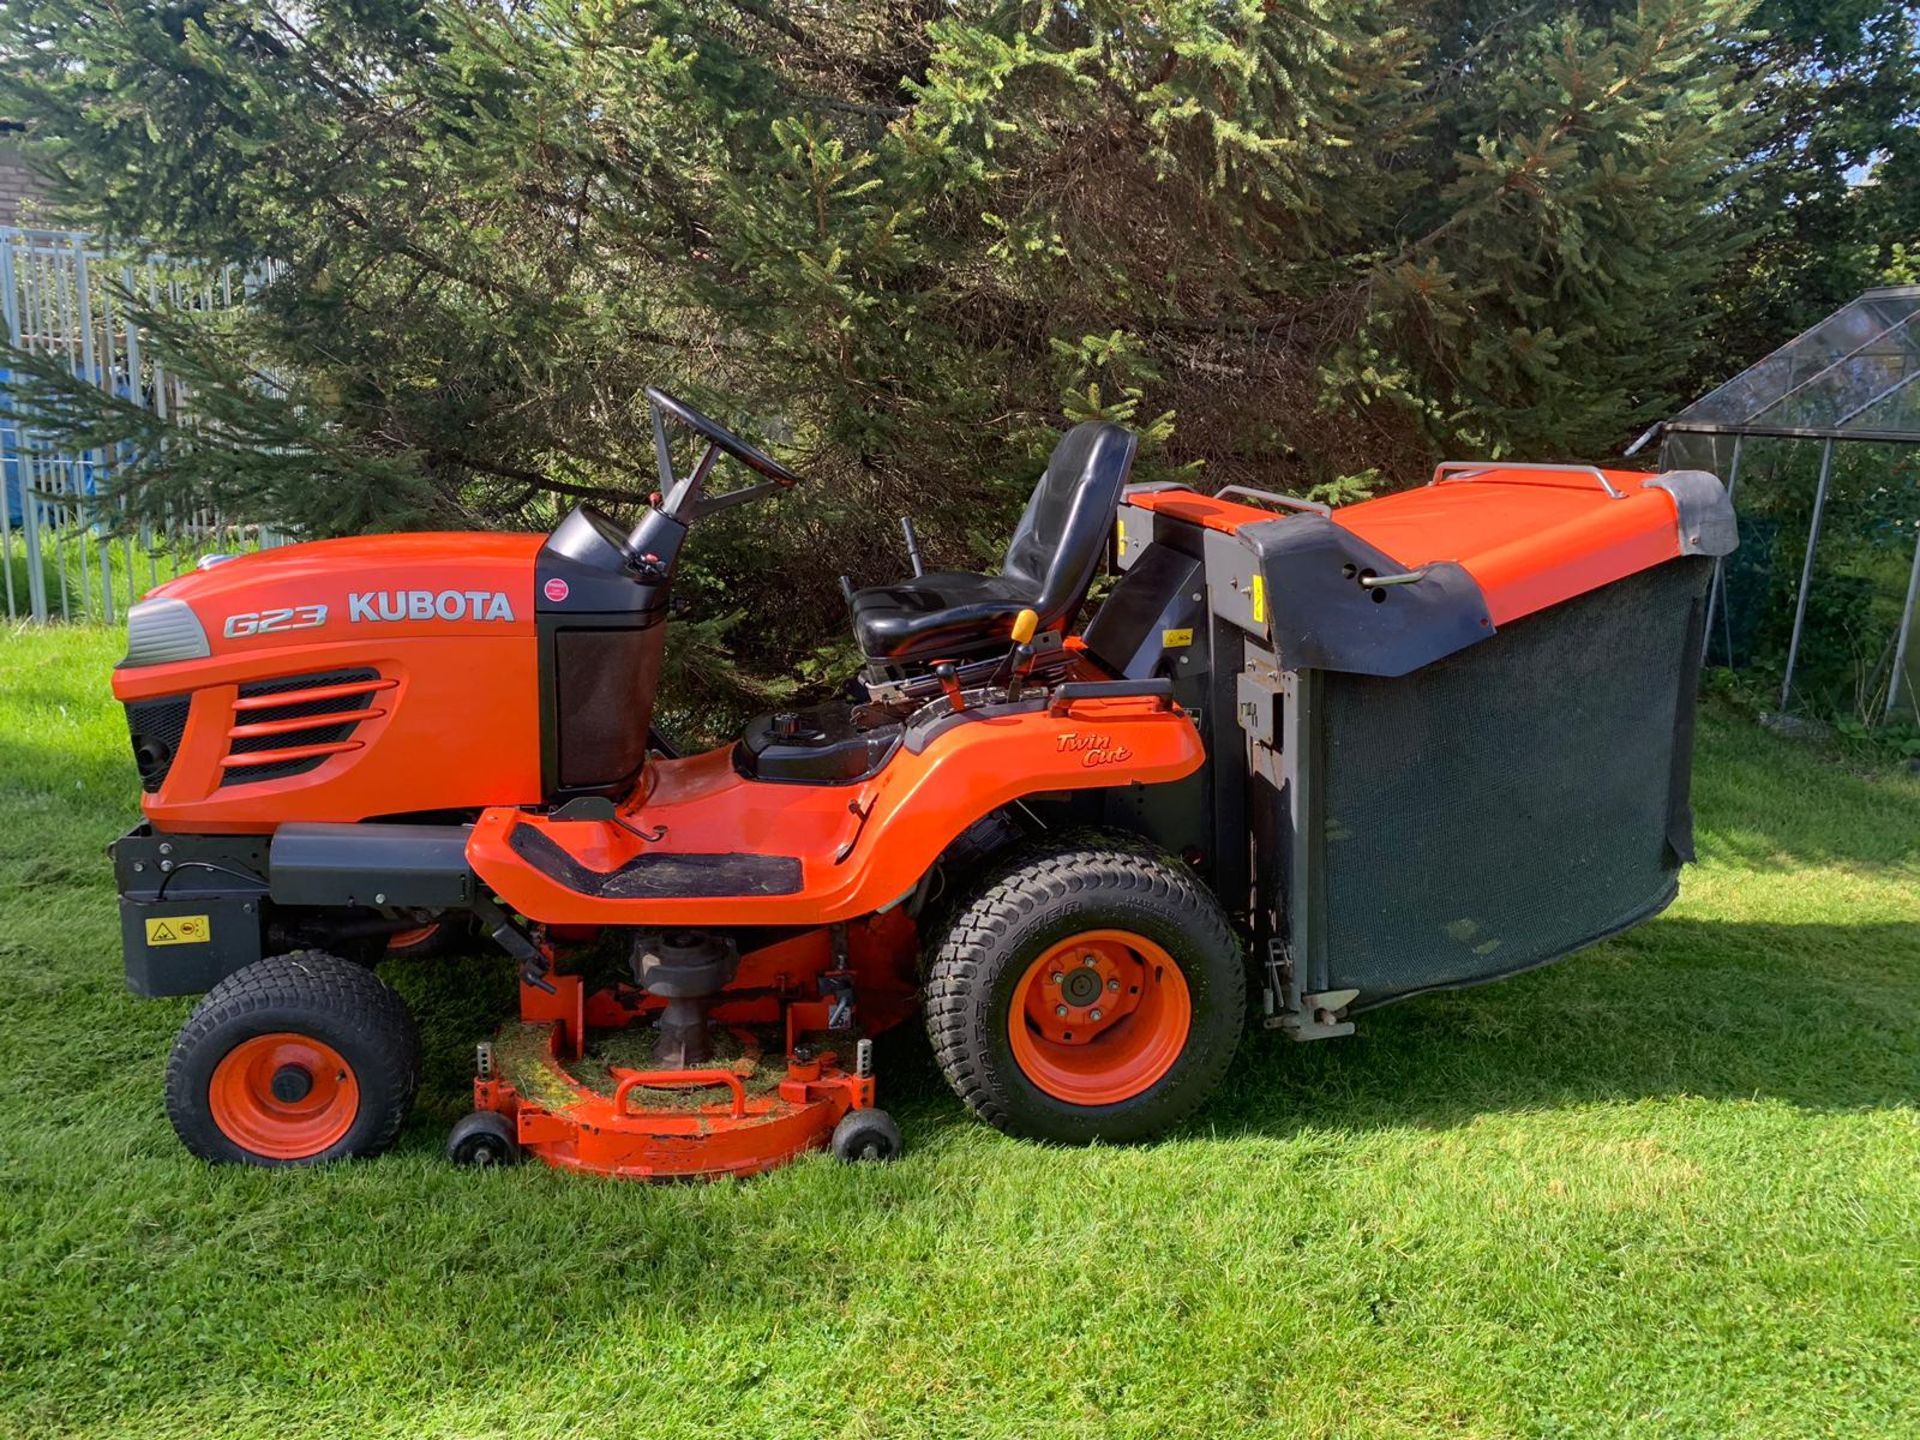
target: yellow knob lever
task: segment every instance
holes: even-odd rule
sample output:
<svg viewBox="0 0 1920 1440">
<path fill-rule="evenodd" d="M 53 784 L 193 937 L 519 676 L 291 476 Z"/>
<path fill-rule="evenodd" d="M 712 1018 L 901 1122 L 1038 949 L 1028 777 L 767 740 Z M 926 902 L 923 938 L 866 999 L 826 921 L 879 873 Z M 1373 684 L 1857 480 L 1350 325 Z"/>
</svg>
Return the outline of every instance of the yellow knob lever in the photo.
<svg viewBox="0 0 1920 1440">
<path fill-rule="evenodd" d="M 1027 608 L 1018 613 L 1012 627 L 1012 639 L 1016 644 L 1023 645 L 1031 643 L 1039 623 L 1039 616 L 1033 609 Z"/>
</svg>

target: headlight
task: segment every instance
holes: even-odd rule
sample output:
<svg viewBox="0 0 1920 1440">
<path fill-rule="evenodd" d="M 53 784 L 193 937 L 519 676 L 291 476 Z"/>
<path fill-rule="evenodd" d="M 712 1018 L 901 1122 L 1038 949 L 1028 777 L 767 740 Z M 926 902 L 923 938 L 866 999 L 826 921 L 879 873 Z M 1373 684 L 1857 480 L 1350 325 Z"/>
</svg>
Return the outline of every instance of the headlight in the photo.
<svg viewBox="0 0 1920 1440">
<path fill-rule="evenodd" d="M 209 640 L 201 623 L 186 601 L 168 598 L 153 598 L 132 605 L 128 619 L 128 651 L 119 668 L 128 668 L 202 658 L 210 656 Z"/>
</svg>

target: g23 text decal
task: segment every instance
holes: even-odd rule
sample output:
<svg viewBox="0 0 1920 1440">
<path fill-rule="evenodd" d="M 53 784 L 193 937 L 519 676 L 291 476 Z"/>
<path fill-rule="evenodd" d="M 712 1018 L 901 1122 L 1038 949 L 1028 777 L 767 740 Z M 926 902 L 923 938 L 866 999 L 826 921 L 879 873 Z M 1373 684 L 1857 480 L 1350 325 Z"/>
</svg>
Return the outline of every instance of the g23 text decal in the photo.
<svg viewBox="0 0 1920 1440">
<path fill-rule="evenodd" d="M 222 634 L 227 638 L 240 638 L 261 634 L 317 627 L 325 624 L 329 613 L 327 604 L 314 604 L 270 609 L 256 612 L 245 612 L 227 617 Z"/>
</svg>

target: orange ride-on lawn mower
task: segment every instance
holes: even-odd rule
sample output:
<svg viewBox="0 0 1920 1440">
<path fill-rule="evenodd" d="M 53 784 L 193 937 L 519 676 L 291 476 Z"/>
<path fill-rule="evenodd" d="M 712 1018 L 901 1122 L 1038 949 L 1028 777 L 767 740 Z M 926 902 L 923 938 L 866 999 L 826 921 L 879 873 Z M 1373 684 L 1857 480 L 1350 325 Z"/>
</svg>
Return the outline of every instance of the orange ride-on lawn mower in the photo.
<svg viewBox="0 0 1920 1440">
<path fill-rule="evenodd" d="M 685 404 L 652 391 L 661 491 L 630 533 L 583 506 L 549 535 L 416 534 L 319 542 L 204 564 L 135 607 L 114 687 L 129 719 L 147 819 L 114 844 L 128 983 L 144 996 L 205 992 L 167 1067 L 167 1110 L 188 1149 L 210 1159 L 291 1165 L 379 1152 L 398 1134 L 415 1090 L 419 1050 L 409 1012 L 372 966 L 443 933 L 490 937 L 519 966 L 519 1017 L 479 1050 L 473 1112 L 452 1131 L 454 1161 L 501 1164 L 528 1152 L 555 1166 L 644 1178 L 755 1173 L 825 1144 L 844 1158 L 893 1156 L 902 1140 L 876 1102 L 870 1037 L 922 1010 L 940 1067 L 966 1106 L 1005 1131 L 1057 1141 L 1137 1140 L 1186 1117 L 1224 1074 L 1254 994 L 1266 1024 L 1302 1041 L 1346 1034 L 1360 1011 L 1421 992 L 1518 973 L 1621 930 L 1664 908 L 1690 850 L 1691 721 L 1709 560 L 1734 546 L 1732 514 L 1714 477 L 1530 464 L 1444 464 L 1428 486 L 1337 510 L 1276 494 L 1128 484 L 1136 437 L 1111 423 L 1076 426 L 1056 448 L 996 575 L 919 572 L 893 586 L 848 592 L 864 670 L 843 701 L 761 716 L 724 748 L 683 756 L 651 728 L 676 563 L 703 519 L 798 483 L 795 474 Z M 705 442 L 691 471 L 675 473 L 666 421 Z M 726 493 L 708 488 L 723 455 L 760 477 Z M 1105 560 L 1119 577 L 1083 629 L 1079 613 Z"/>
</svg>

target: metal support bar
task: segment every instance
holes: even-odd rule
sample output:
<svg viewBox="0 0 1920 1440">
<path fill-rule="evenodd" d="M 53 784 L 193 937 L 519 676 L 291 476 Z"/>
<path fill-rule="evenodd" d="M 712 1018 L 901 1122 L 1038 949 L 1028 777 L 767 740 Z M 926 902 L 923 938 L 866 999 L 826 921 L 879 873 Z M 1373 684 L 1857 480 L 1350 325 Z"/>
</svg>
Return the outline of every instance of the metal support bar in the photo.
<svg viewBox="0 0 1920 1440">
<path fill-rule="evenodd" d="M 1703 628 L 1703 646 L 1710 649 L 1717 600 L 1721 609 L 1727 608 L 1724 596 L 1725 582 L 1725 556 L 1715 557 L 1713 573 L 1710 581 L 1705 620 Z M 1729 507 L 1733 508 L 1739 476 L 1744 436 L 1735 436 L 1726 491 Z M 1733 663 L 1730 627 L 1729 623 L 1726 660 L 1730 668 Z"/>
<path fill-rule="evenodd" d="M 912 575 L 917 578 L 924 575 L 924 565 L 914 526 L 910 517 L 903 514 L 899 522 Z"/>
<path fill-rule="evenodd" d="M 1789 709 L 1794 672 L 1803 629 L 1806 607 L 1825 502 L 1828 494 L 1834 442 L 1830 437 L 1823 445 L 1821 465 L 1809 530 L 1802 572 L 1796 596 L 1795 614 L 1781 695 L 1780 709 L 1783 713 Z"/>
<path fill-rule="evenodd" d="M 1324 503 L 1245 486 L 1231 485 L 1216 492 L 1213 498 L 1226 499 L 1236 496 L 1243 496 L 1276 505 L 1282 508 L 1317 514 L 1330 518 L 1334 508 Z"/>
<path fill-rule="evenodd" d="M 1436 466 L 1430 485 L 1436 485 L 1449 480 L 1468 480 L 1505 471 L 1540 472 L 1591 476 L 1611 499 L 1619 500 L 1627 498 L 1626 494 L 1615 487 L 1598 467 L 1590 465 L 1558 463 L 1476 461 L 1445 461 Z"/>
<path fill-rule="evenodd" d="M 1895 649 L 1892 674 L 1889 683 L 1889 694 L 1883 722 L 1892 722 L 1902 683 L 1906 679 L 1908 705 L 1920 720 L 1920 693 L 1906 673 L 1916 609 L 1920 609 L 1920 534 L 1917 534 L 1914 555 L 1902 618 Z"/>
<path fill-rule="evenodd" d="M 1830 426 L 1781 426 L 1729 424 L 1674 420 L 1663 426 L 1665 434 L 1740 435 L 1772 438 L 1817 439 L 1832 438 L 1853 441 L 1913 444 L 1916 437 L 1912 429 L 1889 429 L 1863 428 L 1840 430 Z"/>
<path fill-rule="evenodd" d="M 1920 381 L 1920 369 L 1915 369 L 1873 396 L 1842 415 L 1834 424 L 1836 428 L 1841 428 L 1894 395 L 1916 381 Z"/>
<path fill-rule="evenodd" d="M 1430 571 L 1431 566 L 1423 566 L 1411 571 L 1384 575 L 1362 575 L 1358 582 L 1363 589 L 1375 589 L 1400 586 L 1416 583 L 1426 577 Z"/>
</svg>

